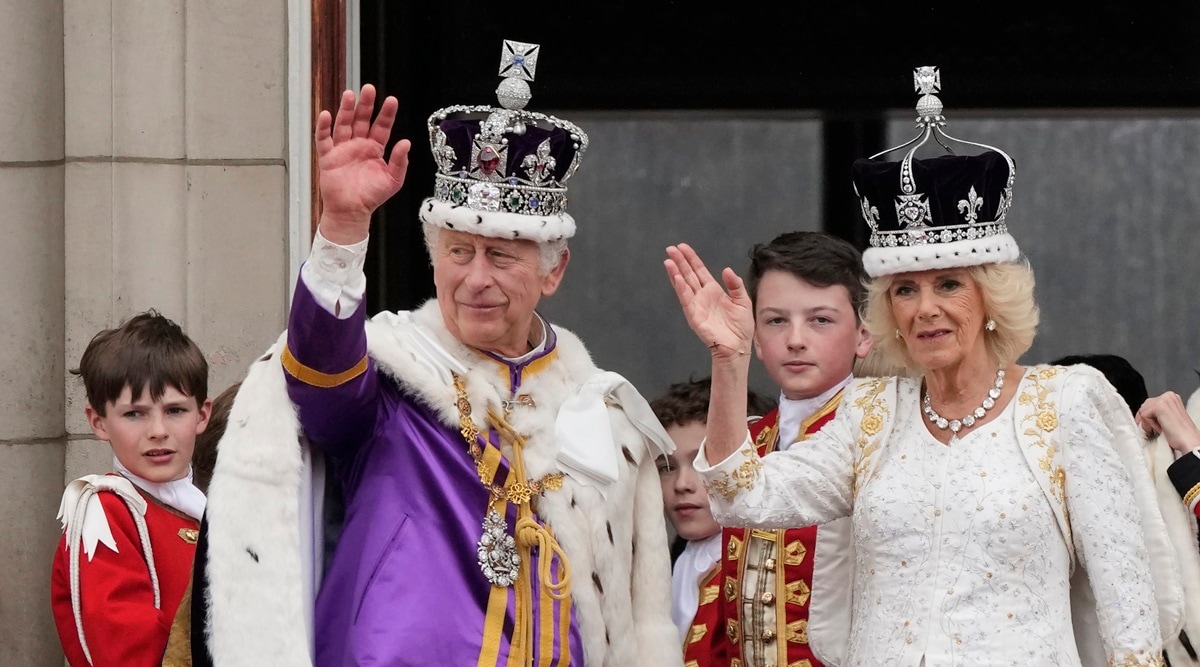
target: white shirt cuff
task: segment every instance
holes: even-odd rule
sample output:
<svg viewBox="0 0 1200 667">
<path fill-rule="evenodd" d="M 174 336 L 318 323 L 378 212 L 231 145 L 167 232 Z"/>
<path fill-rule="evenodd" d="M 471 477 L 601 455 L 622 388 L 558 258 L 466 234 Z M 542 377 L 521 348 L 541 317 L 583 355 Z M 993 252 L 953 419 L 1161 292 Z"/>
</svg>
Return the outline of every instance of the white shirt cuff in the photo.
<svg viewBox="0 0 1200 667">
<path fill-rule="evenodd" d="M 748 429 L 742 445 L 737 448 L 724 460 L 710 463 L 707 454 L 707 437 L 702 440 L 693 463 L 694 469 L 699 473 L 713 472 L 719 468 L 727 467 L 735 461 L 739 462 L 745 458 L 744 451 L 748 448 L 754 454 L 755 445 Z"/>
<path fill-rule="evenodd" d="M 312 248 L 309 258 L 303 265 L 300 272 L 300 278 L 322 308 L 339 319 L 348 319 L 358 308 L 365 294 L 366 280 L 363 270 L 369 238 L 348 246 L 336 244 L 323 237 L 318 226 L 312 244 Z"/>
</svg>

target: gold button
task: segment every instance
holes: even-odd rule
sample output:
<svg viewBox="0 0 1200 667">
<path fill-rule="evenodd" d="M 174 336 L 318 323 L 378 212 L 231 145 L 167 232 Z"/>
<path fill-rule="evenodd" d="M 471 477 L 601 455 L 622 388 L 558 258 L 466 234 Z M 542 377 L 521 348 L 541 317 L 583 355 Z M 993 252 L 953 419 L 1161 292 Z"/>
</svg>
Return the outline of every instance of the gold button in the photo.
<svg viewBox="0 0 1200 667">
<path fill-rule="evenodd" d="M 774 569 L 776 565 L 776 560 L 773 558 L 769 558 L 765 561 L 764 565 L 766 569 Z"/>
<path fill-rule="evenodd" d="M 761 599 L 764 604 L 771 604 L 775 601 L 775 596 L 770 592 L 766 592 L 762 594 Z"/>
</svg>

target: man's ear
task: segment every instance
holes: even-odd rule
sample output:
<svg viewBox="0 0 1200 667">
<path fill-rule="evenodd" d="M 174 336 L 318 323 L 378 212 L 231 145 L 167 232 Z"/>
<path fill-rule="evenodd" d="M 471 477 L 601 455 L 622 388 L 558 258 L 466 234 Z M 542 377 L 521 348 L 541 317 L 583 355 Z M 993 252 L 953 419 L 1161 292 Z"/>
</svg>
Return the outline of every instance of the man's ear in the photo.
<svg viewBox="0 0 1200 667">
<path fill-rule="evenodd" d="M 90 404 L 85 406 L 85 413 L 88 423 L 97 439 L 103 441 L 110 441 L 110 437 L 107 431 L 107 427 L 105 417 L 100 415 Z"/>
<path fill-rule="evenodd" d="M 858 328 L 858 334 L 859 338 L 855 350 L 856 357 L 859 359 L 865 359 L 873 348 L 874 340 L 864 324 L 860 322 Z"/>
<path fill-rule="evenodd" d="M 541 295 L 544 297 L 549 297 L 557 291 L 563 277 L 570 258 L 569 248 L 564 248 L 560 257 L 560 260 L 554 268 L 542 278 Z"/>
</svg>

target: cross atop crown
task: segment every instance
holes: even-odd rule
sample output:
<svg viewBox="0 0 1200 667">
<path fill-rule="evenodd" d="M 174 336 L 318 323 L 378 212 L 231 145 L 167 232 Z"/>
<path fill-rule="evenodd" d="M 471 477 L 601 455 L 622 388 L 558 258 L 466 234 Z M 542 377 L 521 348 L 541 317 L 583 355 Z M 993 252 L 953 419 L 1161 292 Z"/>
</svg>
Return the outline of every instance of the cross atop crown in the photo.
<svg viewBox="0 0 1200 667">
<path fill-rule="evenodd" d="M 945 120 L 942 114 L 943 106 L 940 100 L 935 94 L 941 91 L 940 71 L 937 66 L 922 66 L 914 69 L 913 77 L 915 90 L 921 95 L 915 108 L 918 113 L 917 126 L 936 125 L 940 126 L 945 124 Z"/>
</svg>

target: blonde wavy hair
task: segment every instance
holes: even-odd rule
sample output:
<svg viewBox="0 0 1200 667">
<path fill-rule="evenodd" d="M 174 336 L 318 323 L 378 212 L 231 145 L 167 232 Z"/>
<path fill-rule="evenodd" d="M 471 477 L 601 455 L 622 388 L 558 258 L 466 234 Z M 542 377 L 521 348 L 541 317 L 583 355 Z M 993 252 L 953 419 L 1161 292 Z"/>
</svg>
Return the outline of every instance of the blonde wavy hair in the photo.
<svg viewBox="0 0 1200 667">
<path fill-rule="evenodd" d="M 992 319 L 996 324 L 995 330 L 985 332 L 985 341 L 989 354 L 998 365 L 1007 365 L 1014 362 L 1032 346 L 1040 318 L 1040 311 L 1034 297 L 1035 279 L 1031 268 L 1025 259 L 1016 262 L 994 263 L 966 267 L 981 290 L 985 320 Z M 889 369 L 898 374 L 920 373 L 921 369 L 911 357 L 903 340 L 895 336 L 897 325 L 891 305 L 889 293 L 894 282 L 895 276 L 882 276 L 869 281 L 863 321 L 875 340 L 870 362 L 878 369 Z"/>
</svg>

